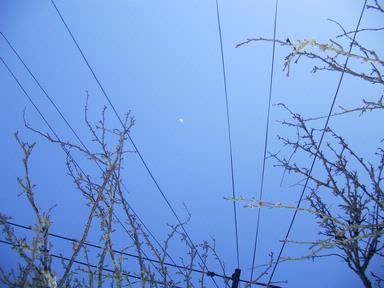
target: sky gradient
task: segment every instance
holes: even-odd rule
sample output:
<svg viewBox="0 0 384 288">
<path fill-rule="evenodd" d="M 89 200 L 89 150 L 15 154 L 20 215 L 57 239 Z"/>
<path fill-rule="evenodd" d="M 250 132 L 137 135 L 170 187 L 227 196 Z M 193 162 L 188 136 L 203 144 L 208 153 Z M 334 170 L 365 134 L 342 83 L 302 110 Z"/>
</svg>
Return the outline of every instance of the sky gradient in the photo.
<svg viewBox="0 0 384 288">
<path fill-rule="evenodd" d="M 120 115 L 130 111 L 137 121 L 130 134 L 180 218 L 188 218 L 183 202 L 193 216 L 186 227 L 195 243 L 214 237 L 219 255 L 225 261 L 228 275 L 237 268 L 232 203 L 223 199 L 232 196 L 223 79 L 215 1 L 121 1 L 91 1 L 57 0 L 57 4 Z M 235 185 L 236 195 L 248 198 L 259 196 L 272 50 L 272 43 L 252 43 L 238 48 L 234 47 L 247 38 L 260 37 L 273 38 L 274 1 L 242 1 L 219 1 L 232 132 Z M 84 104 L 88 92 L 90 113 L 94 122 L 99 119 L 102 107 L 108 104 L 49 1 L 0 0 L 0 30 L 7 37 L 84 141 L 91 146 L 91 136 L 84 123 Z M 82 226 L 78 224 L 85 215 L 84 201 L 66 175 L 63 152 L 37 135 L 26 130 L 23 123 L 23 110 L 32 126 L 46 131 L 46 127 L 3 65 L 0 65 L 0 92 L 3 99 L 0 160 L 4 167 L 0 177 L 3 187 L 0 197 L 0 211 L 13 217 L 16 223 L 31 225 L 31 210 L 25 200 L 20 197 L 16 177 L 23 175 L 20 150 L 13 136 L 17 130 L 25 141 L 38 142 L 31 161 L 32 178 L 37 187 L 37 199 L 44 210 L 56 205 L 52 212 L 52 232 L 72 237 L 79 235 Z M 323 43 L 340 33 L 339 27 L 326 19 L 338 20 L 349 31 L 355 28 L 363 1 L 292 1 L 280 1 L 277 22 L 277 39 L 315 39 Z M 293 110 L 306 116 L 323 116 L 328 112 L 340 75 L 329 72 L 311 73 L 312 65 L 307 59 L 292 67 L 290 78 L 282 71 L 284 58 L 290 51 L 277 45 L 272 104 L 283 102 Z M 124 181 L 130 193 L 128 197 L 132 206 L 159 239 L 166 239 L 167 223 L 177 223 L 137 156 L 133 153 L 126 157 Z M 357 278 L 336 258 L 280 264 L 273 279 L 289 281 L 282 287 L 361 287 Z M 382 137 L 377 131 L 382 115 L 371 113 L 356 121 L 357 116 L 346 116 L 331 120 L 331 126 L 344 135 L 359 152 L 372 156 Z M 76 141 L 73 136 L 3 39 L 0 39 L 0 53 L 63 139 Z M 292 212 L 264 209 L 262 213 L 256 264 L 267 263 L 269 253 L 278 251 L 290 220 Z M 264 194 L 265 200 L 295 204 L 301 187 L 291 187 L 298 179 L 288 174 L 282 187 L 279 183 L 283 173 L 270 158 L 266 163 Z M 243 208 L 238 205 L 240 265 L 244 279 L 249 279 L 257 210 Z M 361 103 L 361 98 L 375 99 L 382 91 L 376 86 L 345 76 L 336 105 L 353 107 Z M 288 114 L 274 105 L 271 111 L 268 151 L 276 152 L 283 148 L 276 136 L 290 133 L 277 120 L 287 119 Z M 310 241 L 317 238 L 317 225 L 311 217 L 299 214 L 290 238 Z M 362 21 L 362 27 L 383 26 L 383 19 L 367 11 Z M 382 51 L 379 33 L 365 34 L 367 46 Z M 283 255 L 298 256 L 307 253 L 307 247 L 288 246 Z M 106 119 L 110 127 L 119 127 L 118 121 L 109 106 Z M 53 240 L 55 252 L 66 251 L 68 244 Z M 124 247 L 124 233 L 117 230 L 117 245 Z M 182 253 L 176 242 L 172 252 L 176 260 Z M 0 247 L 0 255 L 10 255 L 9 247 Z M 0 260 L 1 268 L 10 264 Z"/>
</svg>

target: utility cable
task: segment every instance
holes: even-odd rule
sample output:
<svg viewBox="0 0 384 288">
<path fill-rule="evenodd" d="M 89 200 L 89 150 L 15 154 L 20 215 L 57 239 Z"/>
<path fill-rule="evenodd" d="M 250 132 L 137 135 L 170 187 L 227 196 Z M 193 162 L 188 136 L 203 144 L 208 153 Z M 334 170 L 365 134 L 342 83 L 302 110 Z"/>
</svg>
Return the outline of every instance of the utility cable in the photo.
<svg viewBox="0 0 384 288">
<path fill-rule="evenodd" d="M 185 270 L 206 274 L 207 272 L 175 264 L 171 263 L 164 262 L 146 257 L 139 256 L 135 254 L 129 253 L 122 251 L 114 249 L 113 248 L 112 252 L 118 254 L 133 258 L 142 259 L 146 261 L 164 265 L 167 266 L 180 269 Z M 53 237 L 59 239 L 67 241 L 74 243 L 78 243 L 80 241 L 79 240 L 58 234 L 53 233 L 49 232 L 48 235 Z M 7 224 L 13 226 L 27 230 L 33 231 L 33 228 L 31 226 L 27 226 L 8 221 L 5 221 Z M 99 245 L 93 244 L 87 241 L 83 245 L 99 249 L 103 249 L 103 247 Z M 211 273 L 213 273 L 218 276 L 220 276 L 213 272 Z"/>
<path fill-rule="evenodd" d="M 34 102 L 28 93 L 17 78 L 16 76 L 1 56 L 0 60 L 11 75 L 30 102 L 36 110 L 54 136 L 56 137 L 57 141 L 62 143 L 61 139 L 42 113 L 41 111 Z M 85 173 L 80 166 L 73 157 L 70 152 L 64 145 L 60 145 L 60 146 L 66 154 L 80 170 L 83 175 L 87 175 Z M 132 235 L 129 232 L 122 222 L 117 216 L 114 212 L 113 214 L 116 219 L 120 224 L 128 235 L 134 240 Z M 156 270 L 158 270 L 158 268 L 152 263 L 151 263 Z M 148 258 L 145 252 L 143 251 L 141 252 Z M 104 203 L 108 206 L 109 205 L 107 204 L 104 199 Z"/>
<path fill-rule="evenodd" d="M 217 277 L 222 278 L 227 280 L 231 280 L 232 278 L 228 276 L 218 274 L 214 272 L 210 272 L 204 271 L 190 267 L 187 267 L 179 265 L 171 264 L 173 263 L 162 262 L 158 260 L 145 257 L 141 257 L 143 260 L 160 264 L 171 267 L 194 272 L 202 274 L 206 274 L 208 276 L 213 277 Z M 79 241 L 75 239 L 67 237 L 62 235 L 49 232 L 48 235 L 54 238 L 60 239 L 66 241 L 74 243 L 78 243 Z M 9 225 L 23 229 L 33 231 L 33 227 L 19 224 L 14 222 L 8 221 L 3 221 Z M 113 249 L 112 252 L 118 254 L 133 258 L 140 258 L 140 256 L 122 251 Z M 103 249 L 103 247 L 99 245 L 93 244 L 89 242 L 85 242 L 84 245 L 90 247 L 98 249 Z M 259 282 L 254 282 L 253 284 L 261 286 L 267 286 L 267 284 Z M 240 280 L 240 282 L 247 283 L 251 283 L 248 281 Z M 278 288 L 278 286 L 270 286 L 274 287 Z"/>
<path fill-rule="evenodd" d="M 98 78 L 83 52 L 74 36 L 62 15 L 60 11 L 53 0 L 51 2 L 70 36 L 72 39 L 83 59 L 98 85 L 108 102 L 122 126 L 124 127 L 124 124 L 122 120 L 112 102 Z M 139 157 L 147 172 L 165 201 L 167 205 L 178 222 L 190 244 L 193 247 L 195 247 L 194 243 L 185 228 L 183 223 L 180 219 L 167 197 L 161 188 L 159 184 L 139 150 L 129 133 L 127 136 Z M 207 271 L 209 270 L 199 251 L 196 249 L 196 253 L 202 264 Z M 214 283 L 217 288 L 219 287 L 214 278 L 211 277 Z"/>
<path fill-rule="evenodd" d="M 63 114 L 52 98 L 47 92 L 41 84 L 28 66 L 25 62 L 12 44 L 4 34 L 0 30 L 0 34 L 25 68 L 43 93 L 69 128 L 87 153 L 91 154 L 88 148 Z M 158 240 L 154 235 L 137 214 L 129 203 L 126 202 L 127 207 L 129 208 L 145 229 L 148 233 L 162 250 L 169 257 L 172 262 L 176 265 L 176 264 L 172 257 L 166 251 L 162 246 Z M 130 235 L 127 229 L 114 211 L 113 210 L 113 214 L 115 218 L 127 233 Z M 104 171 L 97 161 L 96 164 L 101 171 Z M 128 191 L 126 187 L 122 181 L 121 184 L 125 190 Z M 106 202 L 104 203 L 108 206 Z"/>
<path fill-rule="evenodd" d="M 295 221 L 298 210 L 299 209 L 311 175 L 313 169 L 317 158 L 317 154 L 316 154 L 309 169 L 308 174 L 298 202 L 284 239 L 276 261 L 272 271 L 269 278 L 268 285 L 272 281 L 275 271 L 279 263 L 281 256 L 286 244 L 294 222 Z M 320 148 L 325 135 L 325 132 L 328 126 L 334 107 L 344 76 L 347 65 L 349 61 L 349 56 L 347 56 L 346 60 L 343 66 L 343 70 L 340 77 L 332 102 L 321 136 L 317 149 L 318 151 Z M 365 0 L 364 4 L 361 11 L 360 15 L 354 34 L 353 38 L 350 44 L 350 49 L 349 47 L 348 55 L 350 55 L 354 44 L 355 44 L 355 39 L 364 13 L 367 0 Z"/>
<path fill-rule="evenodd" d="M 265 133 L 264 146 L 262 166 L 260 189 L 259 201 L 262 200 L 264 188 L 265 168 L 267 152 L 269 131 L 270 114 L 273 84 L 274 73 L 275 51 L 277 22 L 278 8 L 278 0 L 276 0 L 275 3 L 274 21 L 273 36 L 272 56 L 271 63 L 271 67 L 269 89 L 269 93 L 267 111 L 266 124 Z M 252 282 L 254 272 L 256 255 L 258 240 L 259 230 L 260 226 L 261 212 L 261 208 L 259 208 L 257 214 L 257 220 L 256 225 L 254 245 L 252 263 L 251 273 L 250 280 Z"/>
<path fill-rule="evenodd" d="M 229 150 L 230 158 L 231 180 L 232 191 L 233 203 L 234 223 L 235 235 L 236 247 L 237 267 L 240 267 L 239 249 L 239 245 L 238 228 L 236 203 L 235 182 L 233 162 L 233 154 L 231 132 L 229 106 L 226 75 L 225 61 L 223 45 L 221 25 L 220 17 L 218 0 L 216 0 L 216 14 L 217 18 L 218 28 L 220 42 L 220 46 L 222 69 L 223 79 L 224 85 L 224 89 L 226 108 L 227 128 L 228 132 Z"/>
<path fill-rule="evenodd" d="M 145 279 L 146 282 L 149 282 L 153 284 L 157 284 L 162 285 L 165 287 L 183 288 L 169 283 L 149 279 Z M 88 263 L 82 261 L 74 260 L 73 263 L 97 269 L 100 269 L 100 267 L 99 266 Z M 72 259 L 63 256 L 51 253 L 47 254 L 53 258 L 62 259 L 60 260 L 69 261 Z M 121 274 L 125 276 L 133 279 L 142 280 L 142 278 L 136 275 L 133 275 L 128 272 L 122 271 Z M 102 270 L 109 273 L 115 274 L 116 272 L 115 270 L 109 269 L 105 267 L 101 267 L 101 269 Z M 0 243 L 6 244 L 12 246 L 16 245 L 8 241 L 0 240 Z"/>
</svg>

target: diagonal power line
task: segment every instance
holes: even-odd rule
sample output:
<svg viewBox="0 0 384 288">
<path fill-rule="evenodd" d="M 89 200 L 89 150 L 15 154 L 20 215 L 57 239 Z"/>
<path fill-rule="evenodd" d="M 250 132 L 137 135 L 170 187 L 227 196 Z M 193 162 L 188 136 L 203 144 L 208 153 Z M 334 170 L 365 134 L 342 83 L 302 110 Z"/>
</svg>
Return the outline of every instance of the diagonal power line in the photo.
<svg viewBox="0 0 384 288">
<path fill-rule="evenodd" d="M 192 267 L 187 267 L 180 265 L 176 265 L 172 263 L 162 262 L 158 260 L 144 257 L 141 258 L 146 261 L 164 265 L 167 266 L 184 270 L 192 271 L 193 272 L 203 274 L 208 274 L 208 276 L 213 276 L 222 278 L 227 280 L 231 280 L 232 278 L 228 276 L 218 274 L 214 272 L 206 273 L 208 272 L 200 270 Z M 72 238 L 58 234 L 49 232 L 48 235 L 55 238 L 74 243 L 80 242 L 76 239 Z M 5 221 L 6 224 L 23 229 L 33 231 L 33 227 L 24 225 L 9 221 Z M 138 255 L 114 249 L 111 252 L 133 258 L 140 258 Z M 103 249 L 103 247 L 99 245 L 94 244 L 87 241 L 83 244 L 86 246 L 98 249 Z M 260 286 L 267 286 L 267 284 L 259 282 L 253 282 L 253 284 Z M 240 280 L 239 282 L 250 284 L 250 281 Z M 281 287 L 275 286 L 270 287 L 280 288 Z"/>
<path fill-rule="evenodd" d="M 273 85 L 274 69 L 275 56 L 276 32 L 277 26 L 278 4 L 278 0 L 276 0 L 275 3 L 274 21 L 273 36 L 272 54 L 271 63 L 271 67 L 269 88 L 269 92 L 268 101 L 266 122 L 265 131 L 264 147 L 263 156 L 261 178 L 259 199 L 261 201 L 263 196 L 264 186 L 265 171 L 267 148 L 268 144 L 269 130 L 270 115 L 272 94 Z M 261 214 L 261 208 L 259 208 L 257 213 L 257 217 L 256 224 L 254 245 L 250 281 L 252 281 L 254 272 L 256 255 L 258 240 L 260 224 Z"/>
<path fill-rule="evenodd" d="M 300 206 L 308 184 L 310 176 L 314 167 L 315 163 L 317 159 L 317 153 L 312 162 L 303 188 L 298 202 L 292 218 L 291 220 L 280 250 L 269 279 L 268 284 L 270 284 L 272 280 L 280 259 L 290 233 L 297 215 L 298 210 Z M 344 76 L 347 65 L 349 61 L 349 56 L 347 56 L 346 60 L 343 66 L 343 70 L 340 77 L 331 105 L 321 136 L 317 149 L 320 149 L 322 143 L 325 135 L 325 132 L 328 126 L 336 101 Z M 365 0 L 357 23 L 353 38 L 350 44 L 350 49 L 349 47 L 348 55 L 351 53 L 353 45 L 354 45 L 356 36 L 364 13 L 367 0 Z"/>
<path fill-rule="evenodd" d="M 45 89 L 25 62 L 21 56 L 16 50 L 14 46 L 0 30 L 0 34 L 25 68 L 43 93 L 66 124 L 82 146 L 85 150 L 87 152 L 90 154 L 90 152 L 88 148 L 63 114 L 52 98 Z M 165 249 L 147 226 L 141 219 L 130 204 L 126 202 L 128 208 L 139 221 L 140 223 L 151 237 L 153 238 L 156 243 L 166 255 L 170 258 L 171 262 L 172 262 L 176 265 L 175 261 L 173 259 Z M 131 236 L 124 224 L 113 210 L 113 215 L 117 221 L 122 227 L 129 236 Z M 103 170 L 99 163 L 95 162 L 99 169 L 103 172 Z M 123 182 L 121 182 L 123 187 L 127 192 L 127 189 Z M 55 137 L 59 139 L 56 133 L 55 132 Z M 52 127 L 48 126 L 52 132 Z M 81 169 L 84 175 L 86 174 Z M 79 167 L 78 163 L 75 164 Z M 104 203 L 108 206 L 106 202 Z"/>
<path fill-rule="evenodd" d="M 85 63 L 106 99 L 114 112 L 115 115 L 123 127 L 124 124 L 116 109 L 106 91 L 97 76 L 94 70 L 90 64 L 81 48 L 78 43 L 71 30 L 67 24 L 63 16 L 53 0 L 50 1 L 56 11 L 61 21 L 65 27 L 75 45 L 77 49 L 81 55 Z M 128 134 L 128 138 L 134 148 L 147 172 L 169 208 L 179 224 L 189 242 L 192 247 L 196 247 L 185 227 L 184 223 L 180 219 L 175 210 L 162 189 L 159 183 L 150 169 L 148 165 L 134 141 L 130 134 Z M 196 253 L 202 264 L 207 271 L 209 270 L 203 258 L 198 250 L 196 249 Z M 219 287 L 214 278 L 212 276 L 211 278 L 217 288 Z"/>
<path fill-rule="evenodd" d="M 14 73 L 2 57 L 0 57 L 0 61 L 2 62 L 4 66 L 11 75 L 29 101 L 33 106 L 44 122 L 55 137 L 58 142 L 62 142 L 56 131 L 54 130 L 52 126 L 33 100 L 23 86 Z M 78 168 L 83 175 L 86 175 L 84 171 L 78 163 L 73 157 L 69 150 L 63 145 L 60 145 L 61 148 L 69 158 Z M 113 211 L 113 215 L 128 235 L 129 235 L 133 241 L 133 237 L 123 223 Z M 158 267 L 151 262 L 152 266 L 161 273 Z M 144 256 L 148 258 L 147 254 L 142 249 L 141 251 Z M 109 204 L 104 200 L 105 205 L 109 208 Z M 172 258 L 169 254 L 167 254 L 171 260 L 175 263 Z M 161 248 L 165 251 L 165 249 L 159 244 Z M 143 222 L 143 227 L 146 227 Z M 134 215 L 139 217 L 136 214 Z M 147 233 L 151 233 L 150 231 Z"/>
<path fill-rule="evenodd" d="M 34 107 L 43 120 L 57 140 L 61 141 L 57 133 L 42 113 L 38 107 L 7 64 L 0 56 L 0 60 L 11 75 L 30 102 Z M 175 263 L 170 255 L 169 256 L 173 263 L 161 262 L 163 265 L 172 267 L 177 268 L 181 273 L 181 270 L 186 270 L 206 275 L 212 277 L 217 277 L 222 278 L 226 280 L 232 280 L 232 277 L 227 276 L 223 275 L 210 271 L 204 271 L 196 269 L 192 267 L 186 267 L 179 265 Z M 159 260 L 149 258 L 143 250 L 144 257 L 125 252 L 117 250 L 113 250 L 113 252 L 126 256 L 136 258 L 142 257 L 142 259 L 148 261 L 157 269 L 154 263 L 160 263 Z M 59 234 L 52 233 L 48 233 L 52 237 L 57 238 L 75 243 L 79 241 Z M 82 169 L 76 161 L 71 154 L 65 147 L 61 146 L 68 157 L 70 157 L 75 164 L 76 164 L 83 174 L 85 174 Z M 8 224 L 20 228 L 28 230 L 32 230 L 31 226 L 27 226 L 8 221 L 5 222 Z M 95 248 L 102 249 L 100 245 L 93 244 L 89 242 L 85 242 L 84 245 Z M 269 285 L 261 282 L 253 282 L 252 284 L 265 287 Z M 250 284 L 250 282 L 245 280 L 240 279 L 239 282 Z M 73 262 L 78 264 L 82 264 L 83 262 L 75 260 Z M 59 258 L 62 256 L 56 256 L 53 254 L 50 255 L 55 258 Z M 281 288 L 278 286 L 270 285 L 270 287 L 277 288 Z M 114 272 L 107 269 L 102 269 L 105 271 Z M 6 244 L 11 244 L 9 243 L 5 243 L 5 241 L 0 240 L 2 242 Z M 118 218 L 117 220 L 123 225 L 121 221 Z M 63 261 L 68 258 L 62 257 Z M 122 227 L 129 233 L 124 226 Z M 134 277 L 136 276 L 129 275 L 129 277 Z M 161 282 L 155 282 L 157 283 L 164 284 Z M 162 246 L 159 244 L 160 248 Z"/>
<path fill-rule="evenodd" d="M 230 161 L 231 179 L 231 183 L 233 202 L 234 226 L 235 231 L 236 251 L 237 263 L 237 267 L 240 268 L 239 247 L 238 227 L 236 202 L 235 183 L 233 159 L 232 139 L 231 134 L 230 115 L 229 110 L 229 106 L 227 85 L 224 50 L 223 47 L 223 43 L 221 25 L 219 7 L 218 0 L 216 0 L 216 13 L 217 19 L 220 44 L 221 59 L 223 79 L 226 108 L 227 127 L 228 133 L 229 151 Z"/>
<path fill-rule="evenodd" d="M 86 262 L 75 260 L 72 262 L 79 265 L 85 266 L 96 269 L 100 269 L 98 265 L 91 264 Z M 144 280 L 153 284 L 162 285 L 162 287 L 168 287 L 170 283 L 163 282 L 156 280 L 150 279 L 146 279 Z M 54 258 L 66 261 L 70 261 L 72 259 L 63 256 L 51 253 L 47 254 L 53 258 Z M 129 278 L 135 279 L 137 280 L 141 280 L 141 277 L 137 276 L 125 271 L 121 271 L 121 274 Z M 101 267 L 101 269 L 102 270 L 109 273 L 114 274 L 116 273 L 116 271 L 105 267 Z M 16 245 L 8 241 L 2 240 L 0 240 L 0 243 L 12 246 Z M 178 288 L 183 288 L 180 286 L 176 286 L 172 283 L 171 287 Z"/>
</svg>

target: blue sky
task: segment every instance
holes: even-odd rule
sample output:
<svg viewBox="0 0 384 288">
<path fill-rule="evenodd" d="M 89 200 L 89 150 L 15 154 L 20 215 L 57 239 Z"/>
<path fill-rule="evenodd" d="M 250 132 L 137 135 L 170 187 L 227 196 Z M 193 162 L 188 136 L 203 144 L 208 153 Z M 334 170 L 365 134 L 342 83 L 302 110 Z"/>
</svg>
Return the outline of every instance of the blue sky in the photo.
<svg viewBox="0 0 384 288">
<path fill-rule="evenodd" d="M 194 242 L 215 237 L 218 252 L 225 262 L 229 275 L 236 267 L 232 204 L 222 198 L 232 196 L 231 188 L 224 92 L 215 1 L 98 1 L 57 0 L 57 4 L 121 116 L 130 109 L 137 122 L 131 134 L 163 190 L 181 217 L 186 217 L 184 202 L 193 216 L 187 228 Z M 262 162 L 272 48 L 270 43 L 254 43 L 238 48 L 234 46 L 247 38 L 260 36 L 272 38 L 273 29 L 274 1 L 220 1 L 221 24 L 227 73 L 228 93 L 232 130 L 234 170 L 237 196 L 258 197 Z M 93 119 L 97 120 L 101 109 L 107 103 L 49 1 L 0 0 L 0 31 L 6 35 L 83 139 L 89 143 L 92 139 L 83 122 L 83 111 L 87 90 L 90 95 L 90 108 Z M 28 120 L 35 128 L 47 129 L 4 67 L 0 65 L 0 91 L 3 101 L 1 117 L 2 128 L 0 136 L 3 190 L 0 194 L 0 211 L 12 216 L 17 223 L 31 224 L 31 212 L 26 202 L 18 196 L 16 177 L 22 175 L 21 154 L 12 133 L 18 130 L 25 141 L 38 141 L 32 160 L 33 181 L 37 184 L 37 198 L 45 209 L 57 204 L 52 213 L 53 232 L 75 237 L 81 232 L 81 216 L 85 217 L 84 201 L 66 176 L 63 152 L 24 128 L 22 114 L 25 107 Z M 347 30 L 354 30 L 363 1 L 292 1 L 280 1 L 277 25 L 277 37 L 283 39 L 317 39 L 324 42 L 341 32 L 327 17 L 341 22 Z M 291 76 L 287 78 L 282 70 L 284 57 L 289 51 L 276 45 L 275 72 L 272 103 L 283 102 L 294 110 L 306 116 L 326 115 L 340 76 L 335 73 L 311 73 L 311 62 L 305 61 L 292 67 Z M 125 183 L 130 193 L 128 197 L 136 211 L 159 239 L 165 239 L 167 230 L 166 224 L 176 222 L 136 154 L 126 158 Z M 279 265 L 274 279 L 289 281 L 283 287 L 360 287 L 357 279 L 339 260 L 330 258 L 313 261 L 293 262 Z M 76 140 L 4 41 L 0 40 L 0 53 L 64 140 Z M 348 117 L 341 117 L 331 122 L 360 152 L 371 154 L 381 138 L 376 132 L 380 115 L 372 113 L 350 126 Z M 257 263 L 264 264 L 270 251 L 277 251 L 287 228 L 291 211 L 263 210 L 262 214 Z M 238 206 L 241 275 L 247 280 L 251 264 L 256 211 Z M 279 186 L 282 170 L 273 166 L 273 161 L 268 160 L 266 166 L 264 195 L 267 200 L 294 203 L 300 192 L 299 187 L 288 188 L 296 179 L 287 177 L 284 186 Z M 381 92 L 379 88 L 347 76 L 344 80 L 337 104 L 352 107 L 360 103 L 362 98 L 375 99 Z M 277 121 L 289 117 L 280 109 L 272 106 L 268 150 L 274 152 L 282 148 L 275 135 L 288 133 Z M 316 225 L 309 216 L 299 215 L 291 235 L 293 239 L 316 239 Z M 362 27 L 382 26 L 383 20 L 369 11 L 362 20 Z M 379 33 L 371 33 L 364 39 L 371 48 L 381 49 Z M 283 254 L 292 256 L 306 254 L 306 247 L 288 247 Z M 111 127 L 119 127 L 119 123 L 109 107 L 108 120 Z M 57 242 L 54 250 L 66 249 L 65 244 Z M 0 247 L 2 256 L 10 253 L 8 247 Z M 173 252 L 176 256 L 181 253 L 176 246 Z M 9 264 L 0 259 L 2 268 Z"/>
</svg>

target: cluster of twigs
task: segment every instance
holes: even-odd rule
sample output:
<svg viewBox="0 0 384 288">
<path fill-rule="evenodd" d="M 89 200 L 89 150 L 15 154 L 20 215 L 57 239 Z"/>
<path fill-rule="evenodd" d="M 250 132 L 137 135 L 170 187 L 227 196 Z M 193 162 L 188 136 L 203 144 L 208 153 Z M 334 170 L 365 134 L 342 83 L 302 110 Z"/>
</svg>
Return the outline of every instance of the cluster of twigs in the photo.
<svg viewBox="0 0 384 288">
<path fill-rule="evenodd" d="M 293 150 L 295 154 L 305 155 L 310 158 L 317 157 L 318 161 L 322 168 L 319 172 L 311 174 L 305 164 L 301 165 L 277 154 L 271 154 L 271 157 L 277 161 L 277 166 L 283 167 L 286 171 L 297 174 L 311 182 L 312 186 L 307 188 L 311 191 L 306 198 L 311 209 L 303 209 L 307 212 L 309 211 L 317 218 L 320 229 L 318 233 L 325 237 L 318 241 L 309 243 L 299 242 L 311 245 L 311 257 L 315 257 L 323 249 L 337 248 L 340 252 L 335 254 L 344 260 L 347 264 L 361 279 L 366 287 L 371 287 L 369 278 L 367 274 L 367 268 L 373 257 L 382 257 L 384 248 L 383 238 L 384 232 L 384 193 L 383 189 L 384 151 L 383 147 L 379 147 L 375 153 L 376 157 L 376 164 L 367 161 L 351 148 L 345 139 L 328 127 L 325 132 L 328 141 L 325 148 L 320 149 L 316 140 L 323 130 L 310 127 L 303 117 L 286 109 L 294 120 L 289 122 L 283 120 L 282 124 L 294 129 L 297 134 L 295 140 L 283 137 L 279 137 L 283 144 Z"/>
<path fill-rule="evenodd" d="M 341 258 L 360 279 L 365 287 L 372 287 L 375 283 L 379 288 L 384 282 L 384 275 L 371 269 L 372 259 L 384 256 L 384 194 L 383 190 L 384 148 L 381 141 L 370 156 L 373 160 L 369 161 L 349 145 L 348 141 L 329 127 L 322 129 L 314 128 L 314 121 L 330 117 L 326 116 L 306 118 L 292 111 L 283 104 L 277 104 L 289 113 L 291 121 L 281 121 L 282 126 L 295 132 L 293 137 L 278 136 L 283 146 L 290 151 L 290 157 L 285 158 L 282 153 L 271 153 L 269 157 L 276 161 L 276 166 L 282 167 L 286 171 L 308 181 L 306 199 L 309 206 L 305 208 L 279 203 L 240 198 L 234 200 L 244 202 L 246 208 L 281 208 L 310 214 L 316 218 L 319 229 L 320 239 L 316 241 L 290 240 L 282 240 L 290 243 L 310 245 L 309 255 L 298 257 L 282 257 L 280 261 L 312 259 L 322 257 L 335 256 Z M 314 62 L 312 72 L 331 71 L 348 74 L 367 82 L 378 85 L 384 85 L 384 61 L 374 49 L 369 49 L 351 35 L 363 33 L 382 33 L 384 27 L 366 28 L 355 31 L 346 31 L 338 21 L 330 20 L 340 28 L 342 33 L 327 43 L 321 43 L 316 40 L 275 40 L 261 37 L 249 39 L 237 45 L 237 47 L 254 42 L 275 42 L 291 50 L 285 58 L 283 70 L 289 76 L 292 64 L 297 64 L 301 58 L 306 58 Z M 359 107 L 351 108 L 339 107 L 340 111 L 333 113 L 330 118 L 355 113 L 361 115 L 368 112 L 383 112 L 383 95 L 373 100 L 362 99 L 363 103 Z M 317 159 L 316 172 L 312 173 L 307 162 L 300 164 L 298 159 L 313 159 Z M 376 0 L 365 8 L 384 14 L 383 6 Z M 325 147 L 319 147 L 319 139 L 322 134 L 327 141 Z M 352 46 L 353 50 L 348 49 Z"/>
<path fill-rule="evenodd" d="M 315 64 L 312 70 L 314 73 L 321 70 L 343 72 L 369 82 L 376 84 L 384 84 L 384 70 L 384 61 L 374 49 L 369 49 L 351 36 L 355 33 L 384 31 L 384 27 L 359 29 L 358 31 L 346 31 L 340 23 L 334 20 L 329 19 L 329 21 L 334 22 L 343 32 L 334 39 L 330 39 L 328 43 L 321 43 L 314 39 L 292 40 L 288 38 L 285 40 L 273 39 L 260 37 L 256 38 L 249 38 L 235 46 L 238 47 L 254 42 L 275 42 L 283 46 L 291 49 L 291 51 L 285 58 L 283 71 L 289 76 L 292 63 L 297 64 L 301 58 L 306 58 L 312 61 L 316 61 L 320 63 L 319 65 Z M 383 14 L 383 9 L 379 2 L 375 0 L 375 5 L 367 5 L 366 8 L 378 11 Z M 345 63 L 346 58 L 356 61 L 345 66 Z M 358 51 L 356 52 L 349 52 L 350 45 Z M 347 46 L 340 41 L 336 39 L 340 39 L 347 43 Z M 355 65 L 357 63 L 364 64 L 363 66 Z M 364 70 L 367 64 L 369 69 Z"/>
<path fill-rule="evenodd" d="M 26 196 L 37 218 L 37 224 L 33 227 L 33 238 L 18 237 L 9 221 L 10 217 L 0 214 L 0 222 L 4 237 L 3 243 L 9 244 L 20 257 L 18 270 L 6 271 L 0 268 L 0 282 L 9 287 L 103 287 L 111 285 L 115 287 L 206 287 L 206 283 L 211 280 L 206 269 L 206 262 L 211 258 L 218 263 L 222 274 L 225 275 L 225 267 L 215 250 L 215 243 L 204 242 L 195 246 L 189 242 L 180 225 L 168 225 L 169 231 L 163 244 L 157 243 L 143 225 L 144 225 L 130 206 L 122 179 L 122 172 L 124 156 L 132 151 L 126 150 L 125 143 L 135 120 L 127 113 L 123 129 L 110 129 L 106 127 L 106 108 L 102 112 L 102 118 L 96 125 L 92 125 L 88 118 L 88 103 L 85 108 L 85 121 L 97 147 L 93 152 L 82 146 L 55 138 L 48 133 L 36 130 L 25 122 L 26 127 L 50 142 L 60 146 L 66 153 L 66 168 L 76 190 L 85 197 L 88 209 L 88 217 L 80 220 L 84 223 L 81 237 L 74 241 L 70 257 L 51 253 L 50 230 L 52 223 L 48 213 L 42 212 L 35 200 L 35 188 L 30 177 L 30 158 L 34 145 L 22 141 L 16 132 L 16 139 L 23 152 L 24 179 L 18 179 L 22 191 Z M 168 251 L 173 241 L 180 241 L 185 244 L 188 259 L 182 258 L 180 266 L 174 262 L 172 270 L 168 265 L 171 258 Z M 92 227 L 98 227 L 99 237 L 99 252 L 96 257 L 92 256 L 87 240 Z M 76 154 L 98 166 L 100 173 L 87 174 L 72 155 Z M 136 255 L 137 265 L 130 265 L 131 271 L 127 271 L 127 260 L 123 252 L 130 251 Z M 127 238 L 124 242 L 129 244 L 122 250 L 116 251 L 115 242 L 118 238 Z M 53 258 L 61 258 L 62 268 L 52 265 Z M 126 234 L 117 236 L 117 224 L 122 227 Z M 117 208 L 125 214 L 123 220 L 117 217 Z M 228 285 L 230 278 L 223 278 L 224 285 Z M 202 258 L 196 258 L 198 251 Z M 111 139 L 115 139 L 115 144 L 111 144 Z M 197 269 L 206 273 L 196 273 Z"/>
</svg>

